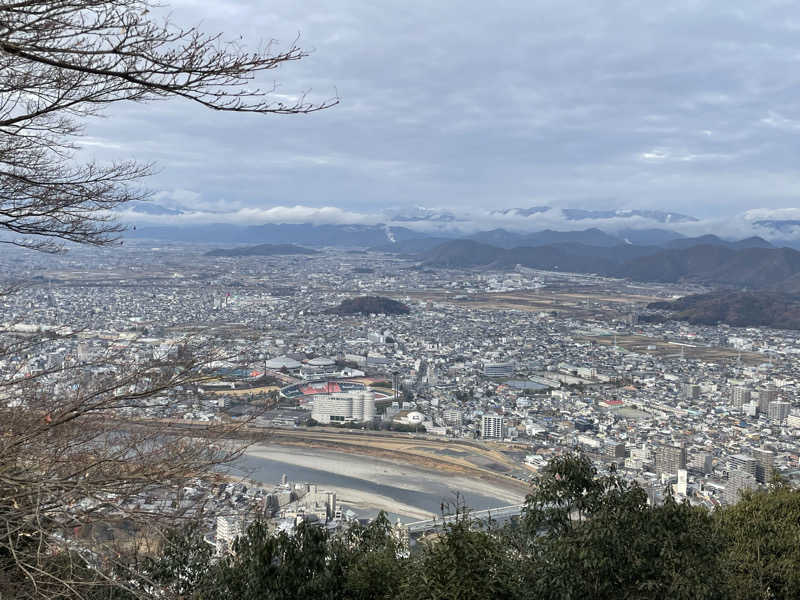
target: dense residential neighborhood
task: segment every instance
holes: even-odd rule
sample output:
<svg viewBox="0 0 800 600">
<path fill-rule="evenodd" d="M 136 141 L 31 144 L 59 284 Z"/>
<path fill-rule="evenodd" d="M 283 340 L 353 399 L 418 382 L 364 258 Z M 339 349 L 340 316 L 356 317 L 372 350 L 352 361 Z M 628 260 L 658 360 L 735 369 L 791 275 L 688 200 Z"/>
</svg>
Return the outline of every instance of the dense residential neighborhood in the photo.
<svg viewBox="0 0 800 600">
<path fill-rule="evenodd" d="M 74 364 L 93 376 L 91 365 L 113 349 L 137 363 L 176 359 L 197 343 L 217 349 L 214 360 L 204 365 L 205 380 L 152 395 L 145 407 L 121 412 L 122 418 L 231 423 L 247 419 L 256 427 L 300 429 L 335 425 L 351 429 L 407 431 L 420 438 L 477 443 L 505 454 L 516 466 L 500 474 L 524 483 L 555 455 L 579 448 L 602 470 L 610 468 L 642 485 L 654 503 L 662 502 L 665 491 L 709 507 L 737 501 L 739 490 L 768 484 L 776 475 L 793 481 L 800 477 L 798 446 L 800 419 L 797 403 L 799 334 L 793 331 L 692 325 L 673 321 L 647 323 L 647 298 L 671 298 L 699 290 L 694 286 L 659 285 L 518 268 L 507 272 L 468 272 L 420 268 L 412 261 L 383 253 L 329 249 L 316 255 L 224 258 L 205 256 L 203 248 L 138 244 L 114 253 L 82 249 L 56 258 L 20 253 L 3 256 L 4 268 L 37 283 L 0 301 L 3 328 L 21 338 L 52 335 L 36 352 L 5 359 L 3 371 L 52 378 L 54 395 L 71 393 L 52 371 Z M 197 484 L 221 503 L 218 516 L 246 499 L 248 508 L 267 501 L 276 520 L 331 522 L 357 513 L 339 508 L 333 496 L 296 506 L 283 503 L 307 496 L 307 489 L 266 481 L 263 488 L 223 482 Z M 363 296 L 392 297 L 410 308 L 409 314 L 338 315 L 329 311 L 343 300 Z"/>
</svg>

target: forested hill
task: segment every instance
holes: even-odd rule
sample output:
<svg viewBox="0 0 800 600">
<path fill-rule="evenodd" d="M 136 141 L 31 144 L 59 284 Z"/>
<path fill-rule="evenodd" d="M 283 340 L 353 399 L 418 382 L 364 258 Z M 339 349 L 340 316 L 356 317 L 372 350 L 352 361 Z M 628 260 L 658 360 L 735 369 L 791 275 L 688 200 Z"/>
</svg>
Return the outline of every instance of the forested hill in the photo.
<svg viewBox="0 0 800 600">
<path fill-rule="evenodd" d="M 800 326 L 800 300 L 794 295 L 770 292 L 735 292 L 728 291 L 686 296 L 671 302 L 661 302 L 651 303 L 647 308 L 667 311 L 669 318 L 702 325 L 713 325 L 721 323 L 739 327 L 767 327 L 799 330 Z"/>
<path fill-rule="evenodd" d="M 216 249 L 205 253 L 206 256 L 217 257 L 232 257 L 259 256 L 311 254 L 319 254 L 319 251 L 302 247 L 292 244 L 260 244 L 258 245 L 226 249 Z"/>
<path fill-rule="evenodd" d="M 363 296 L 342 301 L 339 306 L 329 309 L 327 313 L 342 315 L 371 314 L 402 315 L 410 313 L 410 309 L 407 305 L 389 298 L 378 296 Z"/>
<path fill-rule="evenodd" d="M 800 252 L 789 248 L 760 247 L 757 240 L 749 239 L 736 244 L 703 244 L 677 249 L 622 244 L 612 247 L 570 243 L 528 247 L 503 248 L 470 240 L 455 240 L 446 242 L 421 253 L 420 260 L 426 266 L 443 268 L 502 269 L 512 268 L 516 265 L 532 268 L 583 273 L 592 273 L 641 281 L 671 283 L 686 282 L 754 289 L 769 289 L 790 292 L 800 291 Z M 753 246 L 742 247 L 745 243 Z"/>
</svg>

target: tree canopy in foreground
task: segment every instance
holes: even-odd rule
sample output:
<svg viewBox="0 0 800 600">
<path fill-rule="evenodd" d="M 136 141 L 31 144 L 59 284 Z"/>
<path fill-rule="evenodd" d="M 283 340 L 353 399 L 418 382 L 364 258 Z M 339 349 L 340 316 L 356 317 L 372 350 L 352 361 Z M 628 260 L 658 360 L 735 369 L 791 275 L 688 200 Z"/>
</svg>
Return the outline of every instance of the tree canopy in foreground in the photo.
<svg viewBox="0 0 800 600">
<path fill-rule="evenodd" d="M 800 537 L 800 492 L 784 487 L 746 493 L 738 504 L 710 511 L 668 498 L 662 506 L 648 506 L 642 490 L 613 473 L 599 478 L 590 461 L 581 455 L 569 455 L 553 460 L 533 486 L 520 522 L 503 528 L 474 522 L 463 508 L 442 533 L 404 553 L 384 517 L 367 526 L 356 526 L 341 538 L 321 528 L 301 525 L 295 536 L 269 534 L 263 523 L 256 522 L 237 543 L 234 555 L 193 565 L 190 577 L 186 577 L 186 559 L 201 542 L 193 534 L 173 536 L 168 554 L 149 563 L 148 568 L 158 572 L 160 586 L 185 598 L 300 599 L 311 598 L 440 600 L 607 599 L 790 599 L 800 597 L 800 557 L 797 542 Z"/>
</svg>

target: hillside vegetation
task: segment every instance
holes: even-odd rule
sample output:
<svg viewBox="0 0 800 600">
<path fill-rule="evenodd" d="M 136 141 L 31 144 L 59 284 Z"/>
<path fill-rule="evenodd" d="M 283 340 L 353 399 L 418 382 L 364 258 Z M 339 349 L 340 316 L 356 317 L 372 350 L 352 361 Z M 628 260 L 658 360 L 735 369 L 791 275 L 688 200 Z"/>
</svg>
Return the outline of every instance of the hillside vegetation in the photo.
<svg viewBox="0 0 800 600">
<path fill-rule="evenodd" d="M 327 313 L 342 315 L 373 314 L 400 315 L 409 314 L 411 310 L 407 305 L 389 298 L 378 296 L 362 296 L 342 301 L 339 306 L 329 309 Z"/>
<path fill-rule="evenodd" d="M 671 302 L 656 302 L 648 305 L 649 309 L 666 311 L 671 319 L 679 320 L 701 325 L 712 325 L 722 323 L 738 327 L 767 327 L 800 330 L 800 300 L 795 296 L 782 293 L 762 292 L 733 292 L 727 291 L 706 294 L 690 295 Z"/>
<path fill-rule="evenodd" d="M 737 243 L 719 243 L 694 245 L 687 248 L 666 249 L 656 246 L 642 246 L 623 244 L 611 247 L 576 243 L 570 243 L 504 248 L 471 240 L 455 240 L 446 242 L 420 254 L 423 265 L 432 267 L 481 269 L 512 268 L 517 265 L 531 268 L 582 273 L 591 273 L 640 281 L 669 283 L 688 282 L 744 288 L 777 290 L 791 293 L 800 291 L 800 252 L 789 248 L 763 247 L 756 237 Z"/>
<path fill-rule="evenodd" d="M 258 256 L 318 254 L 319 251 L 302 247 L 292 244 L 261 244 L 257 245 L 227 249 L 216 249 L 206 252 L 204 256 L 219 257 L 235 257 Z"/>
</svg>

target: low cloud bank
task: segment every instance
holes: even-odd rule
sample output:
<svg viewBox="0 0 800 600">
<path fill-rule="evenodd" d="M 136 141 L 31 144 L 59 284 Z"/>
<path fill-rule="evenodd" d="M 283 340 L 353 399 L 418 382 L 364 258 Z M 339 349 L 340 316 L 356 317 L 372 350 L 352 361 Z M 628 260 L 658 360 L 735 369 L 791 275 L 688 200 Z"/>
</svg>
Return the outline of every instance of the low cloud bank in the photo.
<svg viewBox="0 0 800 600">
<path fill-rule="evenodd" d="M 466 234 L 498 228 L 521 232 L 531 232 L 545 230 L 569 231 L 597 228 L 610 233 L 618 233 L 625 230 L 664 229 L 692 237 L 711 233 L 727 239 L 740 239 L 758 235 L 768 240 L 800 240 L 800 208 L 754 209 L 735 215 L 695 220 L 645 216 L 622 210 L 610 215 L 577 218 L 569 210 L 553 207 L 542 207 L 526 215 L 528 209 L 503 211 L 493 210 L 413 207 L 406 209 L 377 208 L 373 211 L 354 211 L 332 206 L 313 207 L 305 205 L 260 207 L 232 205 L 223 201 L 209 202 L 201 200 L 198 194 L 187 190 L 157 193 L 153 202 L 127 206 L 115 213 L 123 224 L 185 226 L 219 223 L 239 225 L 286 224 L 310 223 L 316 225 L 382 225 L 403 227 L 426 234 Z"/>
</svg>

